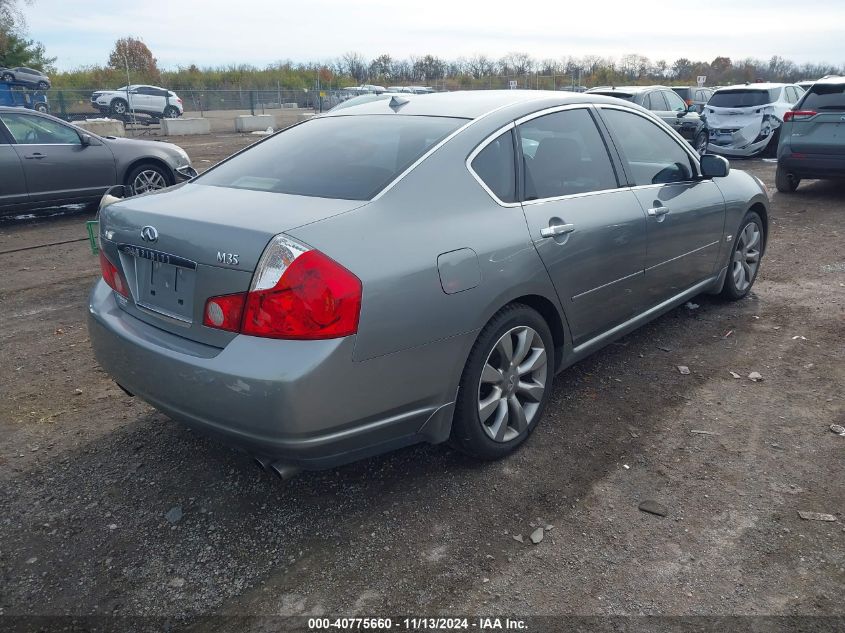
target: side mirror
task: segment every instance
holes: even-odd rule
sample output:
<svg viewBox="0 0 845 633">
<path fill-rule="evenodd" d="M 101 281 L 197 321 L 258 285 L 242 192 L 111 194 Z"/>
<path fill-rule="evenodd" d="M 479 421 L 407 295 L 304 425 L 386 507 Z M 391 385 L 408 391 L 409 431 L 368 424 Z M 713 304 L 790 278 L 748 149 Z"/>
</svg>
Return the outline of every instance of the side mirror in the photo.
<svg viewBox="0 0 845 633">
<path fill-rule="evenodd" d="M 109 205 L 119 201 L 125 197 L 126 193 L 126 187 L 123 185 L 114 185 L 108 189 L 102 197 L 100 201 L 98 209 L 100 210 Z"/>
<path fill-rule="evenodd" d="M 700 157 L 700 165 L 703 178 L 715 178 L 726 177 L 730 171 L 730 164 L 728 160 L 721 156 L 713 154 L 705 154 Z"/>
<path fill-rule="evenodd" d="M 81 143 L 83 147 L 85 147 L 90 146 L 92 142 L 92 138 L 90 135 L 86 134 L 81 134 L 80 137 Z"/>
</svg>

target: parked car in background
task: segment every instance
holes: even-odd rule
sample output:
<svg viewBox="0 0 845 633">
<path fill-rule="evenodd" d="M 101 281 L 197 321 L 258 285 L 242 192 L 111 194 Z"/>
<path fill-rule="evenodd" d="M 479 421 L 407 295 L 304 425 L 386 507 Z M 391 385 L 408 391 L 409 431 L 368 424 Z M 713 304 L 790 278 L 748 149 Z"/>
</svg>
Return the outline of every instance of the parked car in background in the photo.
<svg viewBox="0 0 845 633">
<path fill-rule="evenodd" d="M 14 83 L 0 83 L 0 106 L 19 107 L 26 108 L 44 113 L 49 113 L 49 104 L 46 95 L 40 91 L 34 91 Z"/>
<path fill-rule="evenodd" d="M 704 107 L 711 97 L 714 89 L 700 86 L 687 86 L 679 87 L 673 86 L 672 90 L 682 98 L 688 107 L 695 106 L 696 111 L 700 114 L 704 112 Z"/>
<path fill-rule="evenodd" d="M 705 111 L 710 131 L 709 151 L 732 157 L 751 157 L 765 153 L 773 156 L 776 152 L 784 115 L 805 93 L 797 84 L 763 83 L 753 83 L 720 88 L 716 90 L 707 105 Z"/>
<path fill-rule="evenodd" d="M 196 173 L 186 152 L 176 145 L 160 142 L 108 137 L 102 137 L 48 115 L 9 107 L 0 107 L 0 213 L 5 214 L 27 209 L 67 204 L 96 202 L 110 186 L 125 185 L 134 193 L 142 193 L 166 187 L 193 177 Z"/>
<path fill-rule="evenodd" d="M 102 113 L 123 118 L 129 116 L 133 113 L 146 115 L 156 118 L 177 118 L 184 113 L 183 103 L 176 93 L 167 89 L 155 86 L 145 85 L 130 85 L 113 90 L 105 90 L 95 91 L 91 96 L 91 103 L 93 107 Z"/>
<path fill-rule="evenodd" d="M 377 93 L 369 93 L 363 94 L 349 98 L 341 102 L 330 109 L 330 111 L 335 111 L 370 102 L 384 100 L 388 100 L 394 97 L 403 98 L 407 97 L 409 93 L 404 93 L 388 91 L 389 92 Z"/>
<path fill-rule="evenodd" d="M 13 82 L 36 88 L 40 90 L 47 90 L 52 86 L 49 77 L 42 72 L 35 69 L 24 67 L 17 67 L 15 68 L 0 68 L 0 79 L 4 82 Z"/>
<path fill-rule="evenodd" d="M 845 178 L 845 77 L 833 77 L 815 81 L 794 108 L 785 113 L 777 154 L 776 185 L 779 192 L 788 193 L 795 191 L 802 179 L 816 179 Z"/>
<path fill-rule="evenodd" d="M 659 117 L 632 104 L 595 94 L 504 90 L 409 95 L 399 108 L 381 99 L 319 116 L 264 139 L 180 187 L 105 205 L 99 214 L 102 278 L 91 291 L 88 310 L 90 341 L 99 364 L 124 388 L 179 421 L 243 447 L 263 466 L 287 475 L 299 468 L 324 468 L 420 442 L 446 442 L 479 459 L 501 458 L 518 448 L 540 422 L 557 372 L 698 294 L 708 292 L 733 301 L 749 294 L 766 247 L 768 197 L 764 185 L 750 174 L 732 170 L 724 157 L 698 154 Z"/>
<path fill-rule="evenodd" d="M 342 89 L 354 95 L 361 94 L 380 94 L 388 90 L 383 86 L 366 84 L 366 85 L 347 87 Z"/>
<path fill-rule="evenodd" d="M 423 86 L 417 86 L 413 85 L 411 86 L 389 86 L 385 91 L 395 93 L 425 94 L 434 93 L 434 88 Z"/>
<path fill-rule="evenodd" d="M 708 128 L 707 121 L 697 112 L 693 106 L 688 106 L 679 95 L 669 88 L 664 86 L 629 86 L 625 87 L 599 87 L 588 90 L 585 94 L 595 94 L 609 96 L 626 100 L 637 104 L 653 112 L 685 138 L 696 150 L 700 155 L 706 152 L 708 141 Z"/>
</svg>

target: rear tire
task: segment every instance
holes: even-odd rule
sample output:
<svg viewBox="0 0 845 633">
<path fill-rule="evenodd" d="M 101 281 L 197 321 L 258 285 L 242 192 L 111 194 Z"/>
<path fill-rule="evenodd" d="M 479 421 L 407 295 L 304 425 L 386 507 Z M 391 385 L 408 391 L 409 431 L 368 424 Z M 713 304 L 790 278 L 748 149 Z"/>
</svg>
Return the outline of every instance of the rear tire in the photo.
<svg viewBox="0 0 845 633">
<path fill-rule="evenodd" d="M 110 113 L 121 117 L 126 115 L 128 111 L 128 103 L 124 100 L 119 98 L 113 100 L 110 105 Z"/>
<path fill-rule="evenodd" d="M 47 113 L 48 111 L 48 107 L 44 104 L 38 104 L 33 108 L 37 111 L 43 113 Z"/>
<path fill-rule="evenodd" d="M 798 178 L 779 165 L 776 171 L 775 181 L 777 190 L 782 193 L 793 193 L 797 188 L 800 183 L 800 178 Z"/>
<path fill-rule="evenodd" d="M 14 81 L 14 76 L 10 73 L 3 73 L 2 76 L 2 80 L 6 82 L 10 82 Z"/>
<path fill-rule="evenodd" d="M 470 353 L 461 377 L 452 428 L 451 443 L 457 450 L 476 458 L 486 460 L 499 459 L 511 453 L 526 440 L 541 419 L 551 391 L 554 356 L 553 339 L 548 325 L 540 314 L 528 306 L 516 303 L 504 307 L 494 315 L 479 335 Z"/>
<path fill-rule="evenodd" d="M 777 156 L 777 151 L 779 143 L 780 132 L 780 128 L 777 128 L 772 134 L 769 142 L 766 146 L 762 153 L 762 156 L 772 158 Z"/>
<path fill-rule="evenodd" d="M 722 299 L 734 301 L 744 298 L 750 291 L 756 279 L 764 250 L 766 237 L 763 223 L 759 215 L 753 211 L 749 211 L 745 216 L 740 224 L 734 239 L 732 252 L 726 277 L 721 294 Z"/>
<path fill-rule="evenodd" d="M 174 119 L 179 117 L 180 113 L 178 109 L 174 106 L 167 106 L 163 113 L 164 118 Z"/>
<path fill-rule="evenodd" d="M 40 81 L 38 84 L 38 88 L 43 91 L 44 90 L 48 90 L 50 86 L 49 85 L 46 81 Z"/>
</svg>

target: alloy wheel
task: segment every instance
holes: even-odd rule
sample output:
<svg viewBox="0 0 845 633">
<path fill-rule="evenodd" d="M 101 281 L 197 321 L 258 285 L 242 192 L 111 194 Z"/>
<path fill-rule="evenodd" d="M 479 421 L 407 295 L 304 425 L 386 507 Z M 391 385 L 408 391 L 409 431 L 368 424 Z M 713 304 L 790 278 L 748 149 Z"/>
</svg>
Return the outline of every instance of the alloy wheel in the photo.
<svg viewBox="0 0 845 633">
<path fill-rule="evenodd" d="M 155 170 L 150 169 L 139 172 L 132 183 L 132 188 L 135 194 L 139 194 L 157 190 L 167 187 L 167 183 L 163 175 Z"/>
<path fill-rule="evenodd" d="M 737 291 L 745 292 L 754 280 L 759 265 L 761 253 L 761 230 L 757 223 L 752 221 L 747 224 L 738 237 L 732 260 L 732 277 Z"/>
<path fill-rule="evenodd" d="M 538 332 L 528 326 L 518 326 L 505 333 L 496 343 L 488 356 L 481 374 L 478 392 L 478 411 L 480 420 L 485 433 L 496 442 L 509 442 L 527 430 L 536 416 L 545 391 L 548 375 L 548 357 L 543 340 Z"/>
<path fill-rule="evenodd" d="M 118 102 L 113 105 L 114 112 L 117 114 L 124 114 L 126 111 L 126 107 L 124 103 L 122 102 Z"/>
</svg>

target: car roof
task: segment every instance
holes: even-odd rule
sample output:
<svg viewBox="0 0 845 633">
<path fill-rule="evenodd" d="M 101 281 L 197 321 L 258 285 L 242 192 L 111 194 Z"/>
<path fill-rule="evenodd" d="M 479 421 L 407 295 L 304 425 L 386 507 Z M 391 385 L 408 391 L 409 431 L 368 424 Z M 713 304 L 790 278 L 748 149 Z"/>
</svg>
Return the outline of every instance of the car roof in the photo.
<svg viewBox="0 0 845 633">
<path fill-rule="evenodd" d="M 520 104 L 530 105 L 531 102 L 547 102 L 552 99 L 559 105 L 586 103 L 620 103 L 615 99 L 595 94 L 536 90 L 475 90 L 422 94 L 404 93 L 396 98 L 406 102 L 396 108 L 396 112 L 403 115 L 438 116 L 475 119 L 500 108 Z M 341 111 L 324 113 L 320 116 L 342 116 L 391 113 L 395 111 L 390 106 L 392 99 L 383 99 L 345 108 Z"/>
<path fill-rule="evenodd" d="M 845 76 L 827 76 L 816 81 L 813 83 L 820 84 L 829 84 L 837 85 L 845 83 Z"/>
<path fill-rule="evenodd" d="M 637 94 L 642 92 L 655 90 L 658 89 L 663 89 L 672 90 L 669 87 L 661 85 L 654 85 L 642 86 L 636 85 L 638 86 L 607 86 L 597 87 L 587 91 L 588 92 L 619 92 L 631 94 Z"/>
<path fill-rule="evenodd" d="M 776 88 L 780 88 L 794 84 L 766 82 L 761 82 L 757 83 L 739 84 L 728 86 L 723 86 L 717 89 L 717 91 L 734 90 L 748 89 L 753 90 L 766 90 Z"/>
</svg>

